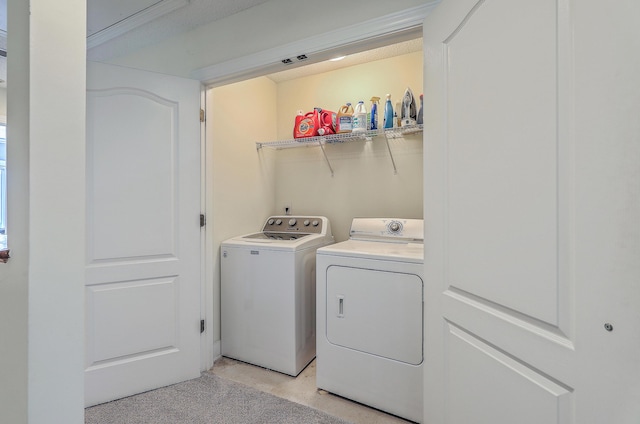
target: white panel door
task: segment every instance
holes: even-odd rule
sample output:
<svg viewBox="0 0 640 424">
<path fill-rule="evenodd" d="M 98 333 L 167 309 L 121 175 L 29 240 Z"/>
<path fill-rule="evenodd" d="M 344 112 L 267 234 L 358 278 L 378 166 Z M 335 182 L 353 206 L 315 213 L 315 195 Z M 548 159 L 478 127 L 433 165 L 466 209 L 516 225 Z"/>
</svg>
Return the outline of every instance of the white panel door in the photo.
<svg viewBox="0 0 640 424">
<path fill-rule="evenodd" d="M 200 82 L 89 62 L 87 80 L 87 244 L 86 295 L 86 405 L 93 405 L 199 376 L 200 362 L 200 119 Z"/>
<path fill-rule="evenodd" d="M 639 147 L 619 141 L 630 137 L 623 125 L 600 140 L 577 139 L 582 127 L 600 128 L 596 121 L 583 118 L 576 111 L 580 110 L 578 75 L 597 75 L 612 65 L 594 60 L 590 69 L 574 69 L 579 53 L 576 46 L 588 47 L 577 28 L 590 26 L 604 36 L 609 32 L 597 26 L 596 0 L 444 0 L 424 23 L 425 66 L 425 316 L 425 424 L 567 424 L 636 423 L 640 417 L 638 312 L 640 296 L 637 290 L 638 267 L 626 259 L 640 252 L 639 243 L 623 236 L 617 240 L 597 227 L 603 225 L 615 231 L 637 231 L 637 161 L 633 185 L 616 187 L 632 176 L 624 159 L 624 151 L 638 159 Z M 608 224 L 615 217 L 622 217 L 633 225 Z M 607 142 L 607 162 L 597 151 Z M 625 190 L 636 199 L 630 203 L 624 199 Z M 591 198 L 586 187 L 594 187 Z M 605 28 L 616 31 L 615 23 Z M 620 206 L 608 207 L 607 200 Z"/>
</svg>

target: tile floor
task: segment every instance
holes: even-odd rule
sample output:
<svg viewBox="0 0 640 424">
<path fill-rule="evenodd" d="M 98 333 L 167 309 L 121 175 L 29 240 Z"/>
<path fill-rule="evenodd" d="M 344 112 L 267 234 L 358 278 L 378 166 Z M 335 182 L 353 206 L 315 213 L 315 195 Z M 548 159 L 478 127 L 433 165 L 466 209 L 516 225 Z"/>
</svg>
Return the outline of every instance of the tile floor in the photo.
<svg viewBox="0 0 640 424">
<path fill-rule="evenodd" d="M 248 385 L 255 388 L 292 401 L 312 407 L 355 424 L 398 424 L 410 422 L 338 396 L 316 389 L 315 378 L 316 371 L 315 360 L 295 378 L 287 375 L 223 357 L 215 362 L 211 372 L 221 377 Z"/>
</svg>

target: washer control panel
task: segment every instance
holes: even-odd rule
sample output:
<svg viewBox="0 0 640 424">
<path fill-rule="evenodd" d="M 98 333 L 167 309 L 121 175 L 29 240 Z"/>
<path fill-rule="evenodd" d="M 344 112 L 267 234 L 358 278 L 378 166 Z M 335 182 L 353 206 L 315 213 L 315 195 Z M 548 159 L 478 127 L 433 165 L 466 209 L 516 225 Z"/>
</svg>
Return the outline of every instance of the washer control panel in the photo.
<svg viewBox="0 0 640 424">
<path fill-rule="evenodd" d="M 326 217 L 308 216 L 288 216 L 273 216 L 268 218 L 262 230 L 264 232 L 296 232 L 308 234 L 324 234 Z"/>
<path fill-rule="evenodd" d="M 395 240 L 405 242 L 422 242 L 424 237 L 423 233 L 424 229 L 422 219 L 377 218 L 354 218 L 350 230 L 350 238 L 355 239 L 377 241 L 391 241 Z"/>
</svg>

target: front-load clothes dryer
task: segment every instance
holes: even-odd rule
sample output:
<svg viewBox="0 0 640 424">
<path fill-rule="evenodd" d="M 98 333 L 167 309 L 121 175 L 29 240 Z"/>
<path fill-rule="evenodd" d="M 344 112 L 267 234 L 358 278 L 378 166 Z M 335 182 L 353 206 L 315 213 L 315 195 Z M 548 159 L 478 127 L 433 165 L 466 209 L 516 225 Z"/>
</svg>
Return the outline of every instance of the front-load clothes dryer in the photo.
<svg viewBox="0 0 640 424">
<path fill-rule="evenodd" d="M 423 418 L 423 239 L 423 221 L 418 219 L 356 218 L 352 221 L 349 240 L 317 249 L 317 387 L 336 394 L 416 422 L 421 422 Z"/>
<path fill-rule="evenodd" d="M 221 249 L 221 355 L 291 375 L 296 376 L 315 358 L 316 342 L 315 307 L 316 249 L 334 242 L 328 218 L 319 216 L 275 216 L 268 218 L 260 232 L 235 237 L 222 243 Z"/>
</svg>

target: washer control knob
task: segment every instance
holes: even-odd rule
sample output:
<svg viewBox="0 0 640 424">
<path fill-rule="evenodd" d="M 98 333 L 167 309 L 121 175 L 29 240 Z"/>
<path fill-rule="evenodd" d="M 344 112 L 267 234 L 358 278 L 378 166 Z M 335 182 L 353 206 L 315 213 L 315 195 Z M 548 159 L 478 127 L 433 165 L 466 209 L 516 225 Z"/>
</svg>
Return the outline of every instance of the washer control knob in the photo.
<svg viewBox="0 0 640 424">
<path fill-rule="evenodd" d="M 297 220 L 294 218 L 290 219 L 288 222 L 289 226 L 294 226 L 296 224 Z"/>
<path fill-rule="evenodd" d="M 268 221 L 268 225 L 273 225 L 275 221 L 274 219 L 269 219 Z"/>
<path fill-rule="evenodd" d="M 315 220 L 313 221 L 312 222 L 312 226 L 317 227 L 319 225 L 319 221 Z"/>
<path fill-rule="evenodd" d="M 310 221 L 308 220 L 306 220 L 303 222 L 304 226 L 308 226 L 310 225 Z"/>
<path fill-rule="evenodd" d="M 388 227 L 389 229 L 392 233 L 396 233 L 400 231 L 402 229 L 402 225 L 400 222 L 396 221 L 392 221 L 389 225 Z"/>
<path fill-rule="evenodd" d="M 277 219 L 275 223 L 277 224 L 275 225 L 280 225 L 282 224 L 282 220 L 281 219 Z"/>
</svg>

